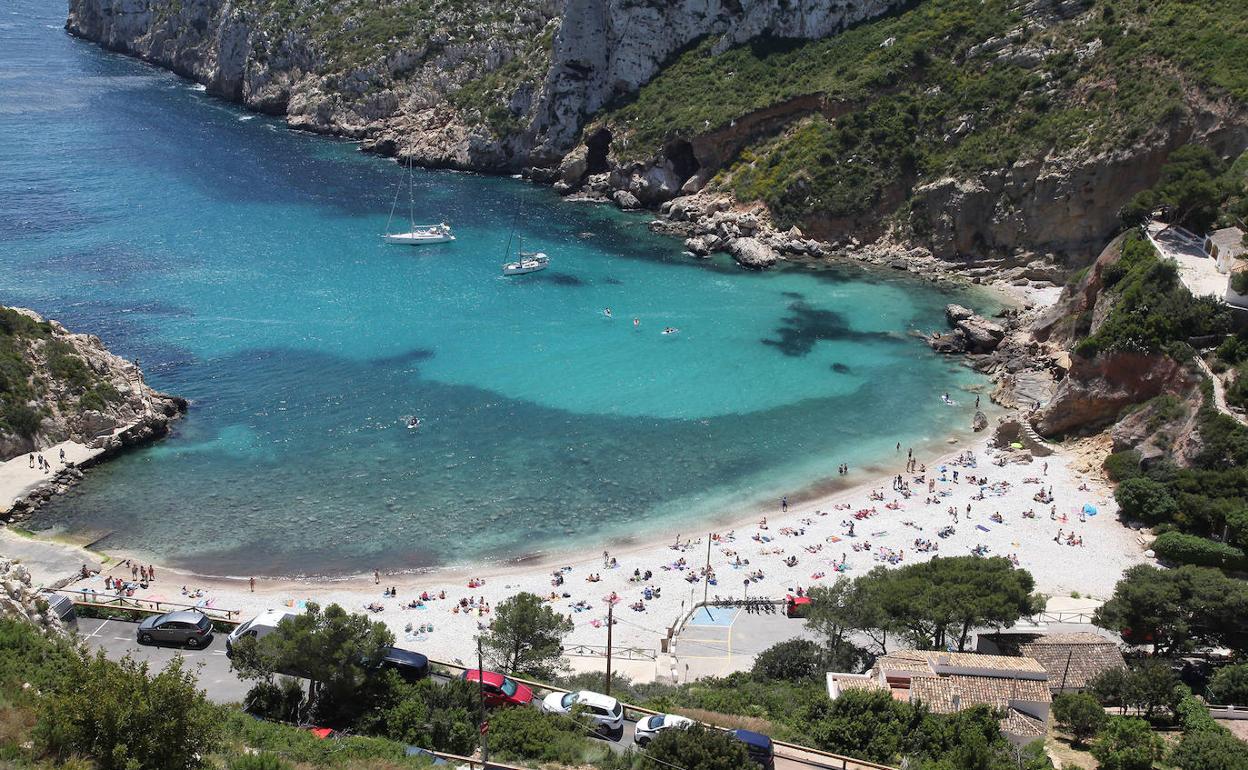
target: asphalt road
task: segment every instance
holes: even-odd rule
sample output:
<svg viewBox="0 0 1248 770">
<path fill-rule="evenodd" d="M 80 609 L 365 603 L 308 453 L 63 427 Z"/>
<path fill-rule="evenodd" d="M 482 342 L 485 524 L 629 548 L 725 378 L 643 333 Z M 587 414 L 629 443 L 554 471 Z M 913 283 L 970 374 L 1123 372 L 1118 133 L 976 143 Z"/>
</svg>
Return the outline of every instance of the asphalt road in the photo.
<svg viewBox="0 0 1248 770">
<path fill-rule="evenodd" d="M 204 689 L 209 700 L 219 703 L 241 703 L 252 684 L 239 679 L 230 669 L 230 663 L 225 653 L 225 634 L 217 633 L 208 646 L 195 650 L 174 646 L 144 645 L 136 642 L 137 623 L 127 621 L 80 618 L 77 622 L 80 635 L 91 648 L 103 650 L 110 659 L 119 659 L 127 654 L 136 660 L 147 662 L 154 671 L 162 669 L 177 655 L 181 655 L 198 675 L 200 687 Z M 623 732 L 618 741 L 607 741 L 612 748 L 622 752 L 633 745 L 634 722 L 626 721 Z"/>
</svg>

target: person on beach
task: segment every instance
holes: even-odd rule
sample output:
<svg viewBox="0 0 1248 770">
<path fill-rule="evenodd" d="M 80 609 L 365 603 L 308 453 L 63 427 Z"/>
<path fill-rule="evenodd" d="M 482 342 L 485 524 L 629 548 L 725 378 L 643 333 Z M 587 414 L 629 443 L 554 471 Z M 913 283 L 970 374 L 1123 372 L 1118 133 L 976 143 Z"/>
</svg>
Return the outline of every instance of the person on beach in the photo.
<svg viewBox="0 0 1248 770">
<path fill-rule="evenodd" d="M 32 452 L 29 456 L 29 468 L 35 468 L 35 454 Z"/>
<path fill-rule="evenodd" d="M 375 584 L 379 584 L 380 580 L 380 578 L 379 571 L 375 569 L 374 572 L 374 578 Z"/>
<path fill-rule="evenodd" d="M 249 582 L 250 592 L 254 594 L 256 581 L 253 576 L 249 578 Z"/>
<path fill-rule="evenodd" d="M 59 458 L 61 463 L 64 464 L 66 460 L 65 452 L 64 448 L 60 448 L 59 453 Z"/>
<path fill-rule="evenodd" d="M 781 502 L 781 508 L 782 512 L 787 512 L 788 506 L 787 496 L 783 496 Z"/>
</svg>

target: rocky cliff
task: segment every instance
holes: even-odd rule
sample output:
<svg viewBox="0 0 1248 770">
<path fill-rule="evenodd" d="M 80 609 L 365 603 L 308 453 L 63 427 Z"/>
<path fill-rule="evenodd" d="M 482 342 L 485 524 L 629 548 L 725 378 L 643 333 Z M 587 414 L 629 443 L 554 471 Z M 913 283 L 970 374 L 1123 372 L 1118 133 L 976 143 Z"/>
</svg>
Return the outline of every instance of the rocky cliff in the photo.
<svg viewBox="0 0 1248 770">
<path fill-rule="evenodd" d="M 56 613 L 50 609 L 47 602 L 33 586 L 30 573 L 25 566 L 12 560 L 0 558 L 0 617 L 28 622 L 47 634 L 65 634 L 65 628 Z"/>
<path fill-rule="evenodd" d="M 108 352 L 97 336 L 72 333 L 55 321 L 46 321 L 30 310 L 0 307 L 0 460 L 6 460 L 69 440 L 102 450 L 106 454 L 165 435 L 171 422 L 185 412 L 187 405 L 183 399 L 163 394 L 147 386 L 137 365 Z"/>
<path fill-rule="evenodd" d="M 1248 148 L 1248 57 L 1235 52 L 1248 30 L 1235 0 L 1212 0 L 1197 7 L 1174 0 L 1126 7 L 1112 0 L 587 0 L 429 0 L 69 0 L 68 31 L 192 77 L 220 96 L 287 119 L 292 126 L 360 139 L 366 149 L 410 158 L 420 165 L 524 173 L 572 195 L 652 209 L 685 194 L 712 193 L 732 207 L 762 202 L 770 252 L 716 234 L 717 225 L 692 223 L 683 233 L 759 267 L 795 255 L 853 254 L 878 240 L 884 252 L 961 263 L 992 258 L 1020 267 L 1040 256 L 1069 265 L 1085 265 L 1118 227 L 1117 211 L 1133 194 L 1154 184 L 1167 157 L 1178 146 L 1197 141 L 1230 158 Z M 794 227 L 820 241 L 818 248 L 779 237 Z"/>
</svg>

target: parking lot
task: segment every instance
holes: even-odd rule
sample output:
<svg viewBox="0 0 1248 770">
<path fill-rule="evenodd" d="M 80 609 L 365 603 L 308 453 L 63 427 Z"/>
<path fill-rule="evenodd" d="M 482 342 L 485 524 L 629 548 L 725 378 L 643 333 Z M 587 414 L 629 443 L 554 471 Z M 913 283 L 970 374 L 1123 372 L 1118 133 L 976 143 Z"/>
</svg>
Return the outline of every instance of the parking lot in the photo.
<svg viewBox="0 0 1248 770">
<path fill-rule="evenodd" d="M 198 650 L 176 647 L 138 644 L 136 637 L 137 624 L 129 621 L 80 618 L 77 622 L 79 634 L 92 649 L 103 650 L 107 657 L 117 660 L 128 654 L 137 661 L 147 662 L 153 671 L 159 671 L 177 655 L 182 655 L 199 678 L 199 686 L 205 690 L 209 700 L 220 703 L 241 703 L 251 684 L 240 680 L 231 672 L 229 661 L 225 653 L 225 634 L 217 633 L 208 646 Z"/>
</svg>

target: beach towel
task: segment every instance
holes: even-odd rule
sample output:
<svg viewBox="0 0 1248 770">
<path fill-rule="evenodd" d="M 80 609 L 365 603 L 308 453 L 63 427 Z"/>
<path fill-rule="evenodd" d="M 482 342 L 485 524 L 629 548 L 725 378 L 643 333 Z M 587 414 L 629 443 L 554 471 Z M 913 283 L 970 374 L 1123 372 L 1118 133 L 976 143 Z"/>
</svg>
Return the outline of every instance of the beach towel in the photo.
<svg viewBox="0 0 1248 770">
<path fill-rule="evenodd" d="M 978 529 L 985 532 L 989 532 L 990 530 L 991 529 L 981 524 L 977 524 L 976 527 Z"/>
<path fill-rule="evenodd" d="M 829 536 L 826 538 L 826 542 L 831 543 L 836 543 L 841 541 L 841 538 L 836 536 Z"/>
</svg>

